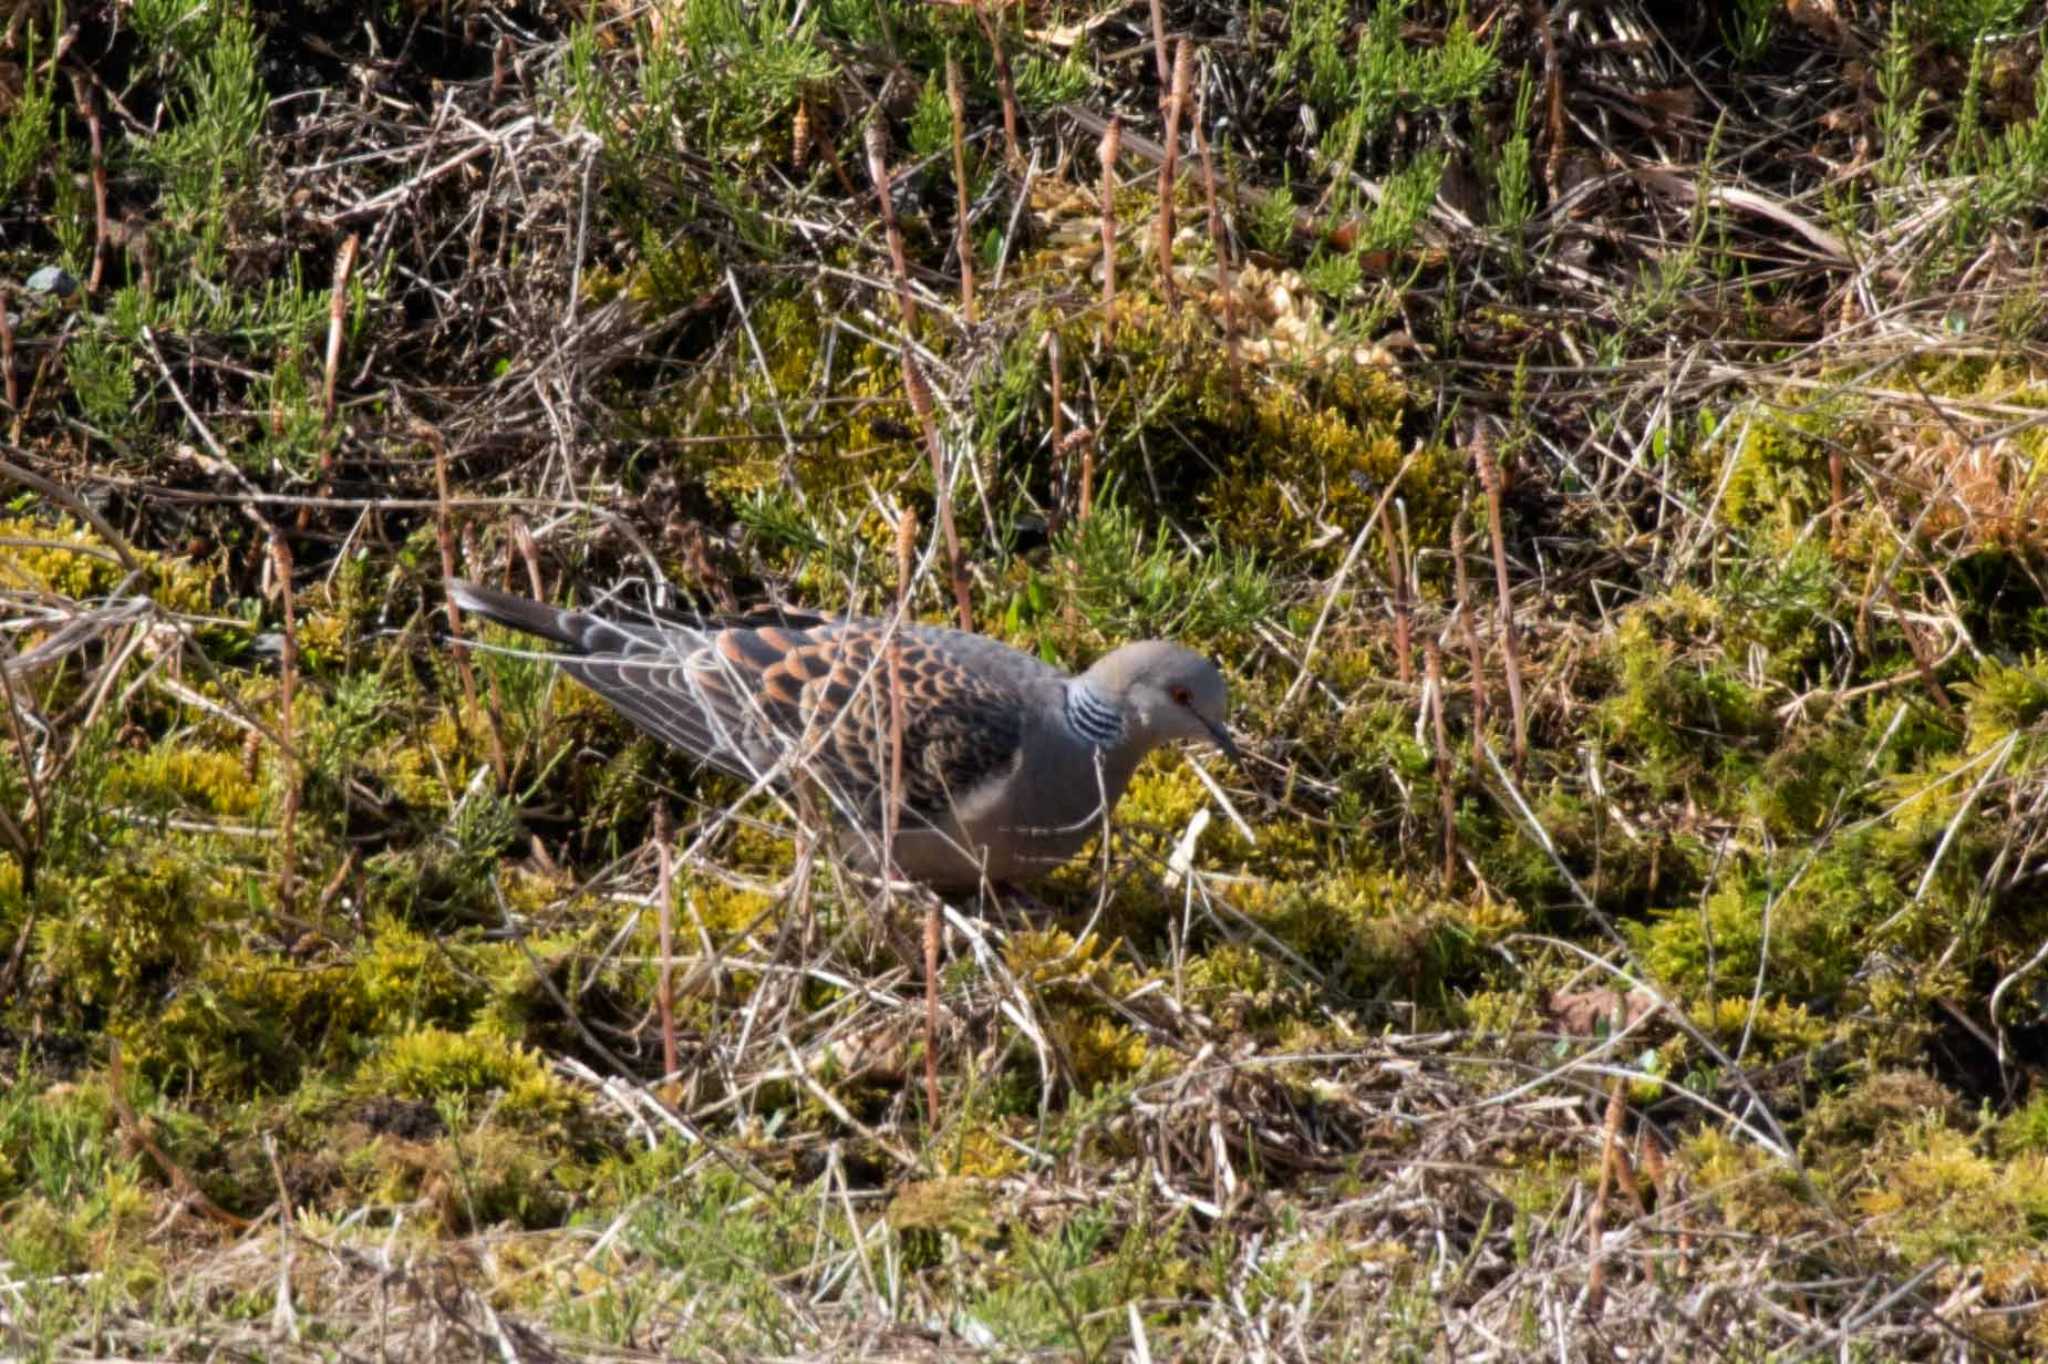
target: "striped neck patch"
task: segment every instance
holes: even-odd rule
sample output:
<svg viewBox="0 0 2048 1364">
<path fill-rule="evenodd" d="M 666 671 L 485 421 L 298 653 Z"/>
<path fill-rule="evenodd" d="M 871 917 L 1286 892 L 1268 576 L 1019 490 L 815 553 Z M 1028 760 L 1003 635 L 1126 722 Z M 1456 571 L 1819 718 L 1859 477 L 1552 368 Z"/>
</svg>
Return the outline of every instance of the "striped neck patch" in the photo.
<svg viewBox="0 0 2048 1364">
<path fill-rule="evenodd" d="M 1109 747 L 1118 743 L 1124 738 L 1125 726 L 1120 710 L 1085 683 L 1077 680 L 1069 683 L 1066 689 L 1064 713 L 1067 725 L 1077 736 L 1098 747 Z"/>
</svg>

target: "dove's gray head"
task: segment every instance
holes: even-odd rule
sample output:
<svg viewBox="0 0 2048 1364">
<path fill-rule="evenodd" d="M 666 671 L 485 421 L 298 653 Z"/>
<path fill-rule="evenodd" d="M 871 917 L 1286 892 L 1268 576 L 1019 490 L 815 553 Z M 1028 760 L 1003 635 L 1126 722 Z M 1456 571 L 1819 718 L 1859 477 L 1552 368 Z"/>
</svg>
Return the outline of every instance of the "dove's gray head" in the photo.
<svg viewBox="0 0 2048 1364">
<path fill-rule="evenodd" d="M 1222 673 L 1211 660 L 1174 644 L 1155 640 L 1127 644 L 1098 659 L 1082 679 L 1092 690 L 1119 707 L 1131 728 L 1130 738 L 1146 746 L 1185 739 L 1214 741 L 1234 761 L 1240 757 L 1227 728 L 1228 686 Z"/>
</svg>

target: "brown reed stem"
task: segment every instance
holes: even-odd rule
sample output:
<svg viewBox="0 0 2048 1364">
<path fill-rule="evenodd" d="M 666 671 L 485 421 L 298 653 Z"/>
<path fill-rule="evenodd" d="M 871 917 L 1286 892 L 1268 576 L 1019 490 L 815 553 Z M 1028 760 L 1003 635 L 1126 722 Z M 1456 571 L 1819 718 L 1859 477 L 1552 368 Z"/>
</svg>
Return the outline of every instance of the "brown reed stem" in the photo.
<svg viewBox="0 0 2048 1364">
<path fill-rule="evenodd" d="M 1014 168 L 1024 163 L 1020 145 L 1018 104 L 1009 62 L 998 28 L 982 4 L 974 3 L 974 12 L 990 44 L 1002 108 L 1006 161 Z"/>
<path fill-rule="evenodd" d="M 972 597 L 963 562 L 941 440 L 930 390 L 916 362 L 914 351 L 915 305 L 911 294 L 904 240 L 893 208 L 885 133 L 879 123 L 870 124 L 865 137 L 868 164 L 889 246 L 903 328 L 901 358 L 907 396 L 919 423 L 927 448 L 934 480 L 935 514 L 941 531 L 961 630 L 973 630 Z"/>
<path fill-rule="evenodd" d="M 936 1130 L 940 1111 L 938 1045 L 939 952 L 942 932 L 940 900 L 928 894 L 923 927 L 923 949 L 925 982 L 924 1067 L 928 1125 Z M 892 638 L 890 680 L 890 794 L 884 821 L 884 869 L 886 878 L 894 879 L 893 844 L 903 805 L 905 720 L 900 640 Z M 897 540 L 897 630 L 909 622 L 918 524 L 915 512 L 905 508 L 899 520 Z"/>
<path fill-rule="evenodd" d="M 109 239 L 108 182 L 104 153 L 102 126 L 90 79 L 82 73 L 73 73 L 73 86 L 76 103 L 86 122 L 89 136 L 89 167 L 94 197 L 95 233 L 92 261 L 84 292 L 88 299 L 97 294 L 103 282 L 107 243 Z"/>
<path fill-rule="evenodd" d="M 972 238 L 970 229 L 971 189 L 967 172 L 965 148 L 965 102 L 963 78 L 958 56 L 949 51 L 946 60 L 947 97 L 951 114 L 951 136 L 956 197 L 955 242 L 960 271 L 961 304 L 965 321 L 971 325 L 977 320 Z"/>
<path fill-rule="evenodd" d="M 1470 677 L 1469 682 L 1472 694 L 1471 731 L 1473 768 L 1476 773 L 1484 768 L 1485 728 L 1487 713 L 1484 658 L 1473 613 L 1467 557 L 1468 525 L 1465 510 L 1462 506 L 1454 516 L 1451 533 L 1451 549 L 1455 575 L 1456 609 L 1461 623 Z"/>
<path fill-rule="evenodd" d="M 1162 295 L 1169 309 L 1175 305 L 1173 258 L 1180 122 L 1187 104 L 1192 68 L 1192 41 L 1183 37 L 1177 45 L 1172 71 L 1172 85 L 1165 103 L 1164 155 L 1160 175 L 1157 245 Z"/>
<path fill-rule="evenodd" d="M 917 307 L 910 288 L 905 243 L 893 206 L 892 177 L 887 162 L 888 149 L 886 132 L 880 122 L 872 122 L 865 130 L 864 143 L 871 180 L 875 190 L 890 254 L 893 276 L 905 338 L 906 356 L 917 319 Z"/>
<path fill-rule="evenodd" d="M 547 595 L 544 586 L 537 545 L 530 527 L 523 518 L 513 517 L 507 526 L 515 551 L 526 566 L 530 595 L 537 600 L 545 599 Z"/>
<path fill-rule="evenodd" d="M 1087 437 L 1082 446 L 1081 481 L 1077 517 L 1077 521 L 1085 523 L 1092 513 L 1092 504 L 1095 474 L 1095 442 L 1093 430 L 1087 430 Z"/>
</svg>

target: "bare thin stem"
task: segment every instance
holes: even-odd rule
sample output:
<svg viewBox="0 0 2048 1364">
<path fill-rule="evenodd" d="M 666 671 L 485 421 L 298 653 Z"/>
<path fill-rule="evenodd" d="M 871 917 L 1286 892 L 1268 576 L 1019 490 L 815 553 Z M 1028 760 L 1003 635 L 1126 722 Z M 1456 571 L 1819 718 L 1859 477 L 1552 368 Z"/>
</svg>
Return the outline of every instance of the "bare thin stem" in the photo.
<svg viewBox="0 0 2048 1364">
<path fill-rule="evenodd" d="M 268 542 L 282 605 L 282 633 L 280 709 L 278 733 L 286 750 L 294 748 L 294 702 L 297 680 L 298 657 L 295 602 L 293 587 L 293 558 L 283 535 L 273 530 Z M 300 784 L 297 766 L 288 762 L 283 765 L 285 788 L 279 831 L 280 866 L 278 893 L 280 902 L 289 910 L 294 898 L 295 825 L 300 802 Z"/>
<path fill-rule="evenodd" d="M 1942 713 L 1953 722 L 1958 716 L 1953 702 L 1935 672 L 1935 657 L 1908 616 L 1890 582 L 1882 581 L 1879 588 L 1891 609 L 1912 655 L 1917 676 Z"/>
<path fill-rule="evenodd" d="M 1067 461 L 1063 392 L 1063 355 L 1058 331 L 1054 329 L 1047 332 L 1047 348 L 1050 396 L 1050 444 L 1054 457 L 1056 478 L 1064 474 Z M 1047 533 L 1049 537 L 1057 534 L 1059 528 L 1061 500 L 1056 482 L 1047 520 Z"/>
<path fill-rule="evenodd" d="M 1404 548 L 1395 518 L 1385 518 L 1381 523 L 1386 546 L 1395 630 L 1395 649 L 1398 680 L 1405 686 L 1413 685 L 1412 617 Z"/>
<path fill-rule="evenodd" d="M 665 802 L 656 802 L 654 814 L 654 834 L 658 865 L 657 903 L 659 943 L 659 962 L 656 986 L 666 1084 L 664 1099 L 672 1104 L 679 1101 L 678 1077 L 680 1066 L 674 1015 L 673 942 L 673 832 L 671 815 Z"/>
<path fill-rule="evenodd" d="M 1216 264 L 1217 283 L 1221 304 L 1227 372 L 1234 392 L 1242 388 L 1237 344 L 1234 289 L 1226 229 L 1220 210 L 1214 164 L 1206 129 L 1205 99 L 1198 102 L 1192 127 L 1202 173 L 1207 215 L 1207 224 Z"/>
<path fill-rule="evenodd" d="M 968 177 L 965 150 L 965 100 L 962 73 L 957 56 L 949 52 L 946 63 L 947 94 L 951 114 L 952 152 L 956 196 L 955 237 L 956 254 L 959 262 L 962 313 L 970 325 L 976 321 L 975 279 L 970 218 L 972 205 L 971 188 Z"/>
<path fill-rule="evenodd" d="M 1444 683 L 1441 650 L 1435 639 L 1425 638 L 1423 643 L 1426 685 L 1434 743 L 1435 778 L 1438 789 L 1443 861 L 1443 892 L 1449 893 L 1455 880 L 1457 849 L 1455 825 L 1455 795 L 1453 787 L 1453 762 L 1450 750 L 1445 712 Z"/>
<path fill-rule="evenodd" d="M 1456 608 L 1460 619 L 1467 656 L 1472 703 L 1470 727 L 1473 752 L 1472 762 L 1475 773 L 1483 768 L 1486 718 L 1486 678 L 1483 653 L 1473 612 L 1467 556 L 1468 525 L 1465 510 L 1461 507 L 1454 517 L 1451 533 L 1451 550 L 1455 576 Z"/>
<path fill-rule="evenodd" d="M 438 505 L 436 531 L 442 571 L 450 638 L 459 643 L 463 638 L 460 611 L 447 584 L 456 577 L 456 555 L 452 517 L 448 507 L 449 495 L 446 442 L 435 429 L 422 422 L 414 429 L 427 440 L 434 454 Z M 493 767 L 503 791 L 509 784 L 509 765 L 504 746 L 494 678 L 492 703 L 485 711 L 491 740 Z M 456 649 L 454 654 L 466 706 L 473 712 L 478 708 L 478 695 L 467 649 Z"/>
<path fill-rule="evenodd" d="M 935 509 L 946 552 L 948 568 L 960 629 L 970 632 L 974 627 L 971 589 L 965 570 L 953 512 L 951 494 L 935 413 L 929 389 L 906 341 L 902 355 L 907 389 L 926 441 L 934 480 Z"/>
<path fill-rule="evenodd" d="M 4 395 L 11 419 L 9 437 L 10 443 L 18 443 L 20 438 L 19 390 L 15 364 L 15 348 L 12 324 L 8 314 L 9 294 L 4 288 L 0 288 L 0 382 L 4 382 Z"/>
<path fill-rule="evenodd" d="M 1518 781 L 1524 774 L 1527 758 L 1527 721 L 1504 536 L 1502 507 L 1503 491 L 1501 475 L 1483 430 L 1474 436 L 1474 453 L 1488 505 L 1489 530 L 1495 571 L 1500 639 L 1510 704 L 1514 769 Z"/>
</svg>

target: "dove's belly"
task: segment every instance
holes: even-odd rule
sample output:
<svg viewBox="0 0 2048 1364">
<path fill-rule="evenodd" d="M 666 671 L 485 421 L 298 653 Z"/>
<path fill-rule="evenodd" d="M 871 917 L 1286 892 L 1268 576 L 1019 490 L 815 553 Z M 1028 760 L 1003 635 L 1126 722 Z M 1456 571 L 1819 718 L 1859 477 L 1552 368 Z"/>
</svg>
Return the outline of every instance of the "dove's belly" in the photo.
<svg viewBox="0 0 2048 1364">
<path fill-rule="evenodd" d="M 967 796 L 940 820 L 928 822 L 912 817 L 897 833 L 891 857 L 899 875 L 947 891 L 971 890 L 985 881 L 1023 883 L 1042 877 L 1071 859 L 1092 837 L 1101 832 L 1130 775 L 1128 771 L 1098 771 L 1090 754 L 1084 771 L 1078 761 L 1058 771 L 1048 766 L 1008 774 L 1003 782 Z M 842 843 L 854 865 L 872 873 L 878 871 L 882 858 L 879 838 L 857 830 Z"/>
</svg>

